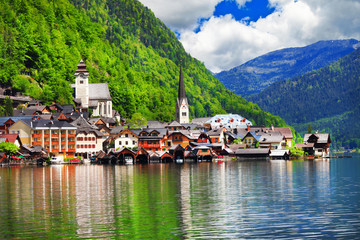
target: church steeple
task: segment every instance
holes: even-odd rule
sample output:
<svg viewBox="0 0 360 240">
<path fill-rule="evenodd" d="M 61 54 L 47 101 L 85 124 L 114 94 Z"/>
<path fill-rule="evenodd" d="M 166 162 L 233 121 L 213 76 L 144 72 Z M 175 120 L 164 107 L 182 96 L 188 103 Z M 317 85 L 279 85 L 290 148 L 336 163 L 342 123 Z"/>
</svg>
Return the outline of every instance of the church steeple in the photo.
<svg viewBox="0 0 360 240">
<path fill-rule="evenodd" d="M 178 91 L 178 96 L 176 106 L 176 120 L 180 123 L 189 123 L 189 110 L 188 101 L 185 92 L 185 87 L 183 77 L 182 67 L 180 64 L 179 88 Z"/>
</svg>

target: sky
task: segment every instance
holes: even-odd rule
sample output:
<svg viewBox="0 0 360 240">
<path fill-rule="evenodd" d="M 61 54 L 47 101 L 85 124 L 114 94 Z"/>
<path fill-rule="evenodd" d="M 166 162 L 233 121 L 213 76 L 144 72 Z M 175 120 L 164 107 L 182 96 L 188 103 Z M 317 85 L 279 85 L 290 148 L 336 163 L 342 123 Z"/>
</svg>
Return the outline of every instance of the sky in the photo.
<svg viewBox="0 0 360 240">
<path fill-rule="evenodd" d="M 360 41 L 360 0 L 138 0 L 152 10 L 157 18 L 161 20 L 175 33 L 187 52 L 204 63 L 206 67 L 214 73 L 230 69 L 256 57 L 275 50 L 290 47 L 302 47 L 323 40 L 333 40 L 354 38 Z"/>
</svg>

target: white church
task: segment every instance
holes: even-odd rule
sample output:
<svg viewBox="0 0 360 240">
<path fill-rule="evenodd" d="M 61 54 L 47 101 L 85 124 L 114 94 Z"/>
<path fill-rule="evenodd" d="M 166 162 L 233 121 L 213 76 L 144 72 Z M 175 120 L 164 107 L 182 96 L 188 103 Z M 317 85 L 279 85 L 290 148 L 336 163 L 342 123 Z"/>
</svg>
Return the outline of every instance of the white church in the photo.
<svg viewBox="0 0 360 240">
<path fill-rule="evenodd" d="M 113 117 L 112 100 L 107 83 L 89 83 L 89 73 L 86 69 L 86 66 L 83 60 L 81 60 L 77 67 L 75 74 L 75 83 L 70 86 L 75 89 L 74 101 L 80 105 L 81 111 L 86 112 L 92 109 L 92 116 L 97 116 L 111 118 Z"/>
</svg>

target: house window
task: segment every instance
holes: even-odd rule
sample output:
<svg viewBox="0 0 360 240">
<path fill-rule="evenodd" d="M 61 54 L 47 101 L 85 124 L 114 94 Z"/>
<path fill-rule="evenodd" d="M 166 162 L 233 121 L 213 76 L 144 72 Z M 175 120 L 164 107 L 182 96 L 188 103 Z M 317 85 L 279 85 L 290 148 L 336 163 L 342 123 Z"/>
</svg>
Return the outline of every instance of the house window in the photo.
<svg viewBox="0 0 360 240">
<path fill-rule="evenodd" d="M 137 142 L 133 141 L 133 145 L 136 145 L 136 143 Z"/>
<path fill-rule="evenodd" d="M 122 142 L 120 140 L 119 143 L 120 147 L 122 144 Z"/>
<path fill-rule="evenodd" d="M 249 140 L 249 144 L 251 144 L 252 140 L 250 138 Z"/>
<path fill-rule="evenodd" d="M 171 142 L 167 142 L 168 147 L 172 146 L 171 145 Z"/>
<path fill-rule="evenodd" d="M 125 137 L 128 137 L 128 134 L 126 132 Z"/>
<path fill-rule="evenodd" d="M 128 141 L 125 141 L 125 145 L 128 145 Z"/>
<path fill-rule="evenodd" d="M 244 143 L 247 143 L 247 139 L 245 139 Z"/>
<path fill-rule="evenodd" d="M 186 116 L 186 112 L 182 112 L 182 116 Z"/>
</svg>

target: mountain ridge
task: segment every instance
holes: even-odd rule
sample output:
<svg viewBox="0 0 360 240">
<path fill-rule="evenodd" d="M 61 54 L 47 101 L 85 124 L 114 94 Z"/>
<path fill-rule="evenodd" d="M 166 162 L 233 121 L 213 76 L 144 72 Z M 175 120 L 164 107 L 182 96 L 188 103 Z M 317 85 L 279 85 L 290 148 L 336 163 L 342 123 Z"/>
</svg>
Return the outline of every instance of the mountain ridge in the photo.
<svg viewBox="0 0 360 240">
<path fill-rule="evenodd" d="M 291 48 L 287 48 L 274 51 L 268 53 L 251 60 L 239 66 L 226 71 L 221 72 L 214 75 L 216 77 L 230 90 L 239 95 L 246 97 L 260 92 L 275 82 L 302 75 L 306 73 L 329 65 L 335 61 L 360 47 L 360 41 L 353 39 L 349 39 L 345 40 L 334 40 L 320 41 L 304 47 Z"/>
</svg>

